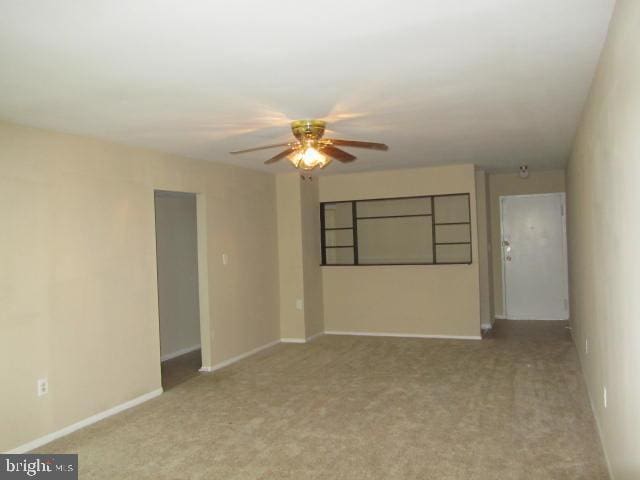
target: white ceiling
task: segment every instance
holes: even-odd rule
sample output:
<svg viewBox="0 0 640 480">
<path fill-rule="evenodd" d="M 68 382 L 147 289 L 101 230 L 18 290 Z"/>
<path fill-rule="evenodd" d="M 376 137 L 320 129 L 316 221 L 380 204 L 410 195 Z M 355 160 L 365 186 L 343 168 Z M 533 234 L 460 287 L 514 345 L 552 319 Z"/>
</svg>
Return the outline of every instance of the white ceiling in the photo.
<svg viewBox="0 0 640 480">
<path fill-rule="evenodd" d="M 286 161 L 267 168 L 261 162 L 279 150 L 232 156 L 227 151 L 289 139 L 288 121 L 299 118 L 326 118 L 335 137 L 388 142 L 388 153 L 351 149 L 360 159 L 346 166 L 335 163 L 327 169 L 335 172 L 472 162 L 490 169 L 514 168 L 525 162 L 533 169 L 564 166 L 604 39 L 615 0 L 387 0 L 306 2 L 299 0 L 173 0 L 0 0 L 0 117 L 14 122 L 104 138 L 188 156 L 274 171 L 291 169 Z"/>
</svg>

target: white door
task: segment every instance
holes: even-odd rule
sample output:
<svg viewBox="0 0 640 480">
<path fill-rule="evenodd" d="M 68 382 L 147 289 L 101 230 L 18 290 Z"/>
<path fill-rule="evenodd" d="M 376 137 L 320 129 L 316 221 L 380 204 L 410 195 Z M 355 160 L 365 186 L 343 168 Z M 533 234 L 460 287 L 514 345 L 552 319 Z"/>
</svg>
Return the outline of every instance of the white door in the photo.
<svg viewBox="0 0 640 480">
<path fill-rule="evenodd" d="M 506 196 L 500 197 L 501 213 L 504 313 L 507 319 L 552 320 L 564 320 L 569 318 L 565 212 L 565 193 Z"/>
</svg>

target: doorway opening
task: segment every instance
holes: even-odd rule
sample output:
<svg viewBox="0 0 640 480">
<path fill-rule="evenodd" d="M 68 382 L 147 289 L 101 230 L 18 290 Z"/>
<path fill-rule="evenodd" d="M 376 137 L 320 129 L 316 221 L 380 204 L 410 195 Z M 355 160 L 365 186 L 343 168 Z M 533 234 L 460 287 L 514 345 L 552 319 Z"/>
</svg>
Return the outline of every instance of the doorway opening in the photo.
<svg viewBox="0 0 640 480">
<path fill-rule="evenodd" d="M 160 357 L 163 389 L 168 390 L 197 375 L 200 368 L 203 364 L 203 343 L 202 338 L 206 333 L 206 324 L 204 330 L 201 319 L 203 315 L 201 297 L 201 277 L 202 259 L 199 254 L 199 217 L 197 195 L 191 192 L 154 191 L 159 321 L 160 343 Z"/>
<path fill-rule="evenodd" d="M 502 257 L 503 309 L 505 318 L 513 320 L 567 320 L 569 316 L 567 252 L 565 212 L 565 193 L 560 193 L 545 194 L 500 196 L 500 205 Z"/>
</svg>

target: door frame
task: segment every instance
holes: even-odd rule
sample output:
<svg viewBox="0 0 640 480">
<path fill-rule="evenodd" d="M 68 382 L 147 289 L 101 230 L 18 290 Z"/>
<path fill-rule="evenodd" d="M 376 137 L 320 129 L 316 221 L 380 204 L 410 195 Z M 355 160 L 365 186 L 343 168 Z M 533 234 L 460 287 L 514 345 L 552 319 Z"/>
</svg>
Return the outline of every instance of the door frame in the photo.
<svg viewBox="0 0 640 480">
<path fill-rule="evenodd" d="M 499 243 L 500 249 L 501 276 L 502 290 L 502 315 L 500 318 L 516 320 L 544 320 L 555 321 L 564 319 L 521 318 L 512 316 L 507 312 L 506 299 L 507 292 L 506 285 L 506 280 L 504 254 L 503 209 L 503 199 L 517 197 L 521 198 L 530 197 L 559 196 L 561 200 L 561 214 L 563 219 L 562 226 L 562 250 L 564 261 L 564 269 L 566 273 L 566 291 L 565 293 L 567 305 L 567 315 L 570 319 L 569 285 L 568 266 L 567 232 L 566 219 L 566 192 L 552 192 L 550 193 L 531 194 L 499 195 L 500 226 L 500 239 Z"/>
<path fill-rule="evenodd" d="M 209 282 L 207 248 L 207 228 L 206 197 L 204 193 L 185 189 L 159 188 L 153 188 L 152 192 L 154 203 L 154 248 L 156 275 L 156 291 L 158 310 L 157 314 L 158 339 L 160 338 L 159 295 L 157 280 L 157 228 L 155 224 L 155 192 L 170 192 L 194 194 L 196 199 L 196 228 L 197 250 L 198 286 L 201 361 L 202 365 L 199 371 L 209 371 L 211 363 L 212 347 L 211 349 L 212 329 L 210 314 L 209 289 Z"/>
</svg>

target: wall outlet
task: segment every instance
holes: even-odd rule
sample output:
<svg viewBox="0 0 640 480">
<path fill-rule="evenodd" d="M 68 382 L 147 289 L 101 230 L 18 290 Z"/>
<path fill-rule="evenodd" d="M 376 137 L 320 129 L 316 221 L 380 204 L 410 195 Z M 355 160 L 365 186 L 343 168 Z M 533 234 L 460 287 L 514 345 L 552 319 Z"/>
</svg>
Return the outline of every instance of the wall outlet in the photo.
<svg viewBox="0 0 640 480">
<path fill-rule="evenodd" d="M 229 261 L 229 258 L 227 254 L 225 253 L 223 253 L 222 256 L 222 264 L 224 265 L 228 265 Z"/>
<path fill-rule="evenodd" d="M 607 407 L 607 390 L 606 386 L 603 386 L 603 405 L 606 410 Z"/>
<path fill-rule="evenodd" d="M 585 340 L 585 354 L 589 355 L 589 340 L 587 337 Z"/>
<path fill-rule="evenodd" d="M 297 310 L 303 310 L 303 299 L 296 299 L 296 301 L 295 305 Z"/>
<path fill-rule="evenodd" d="M 42 396 L 48 393 L 48 380 L 45 378 L 41 379 L 37 379 L 37 396 Z"/>
</svg>

